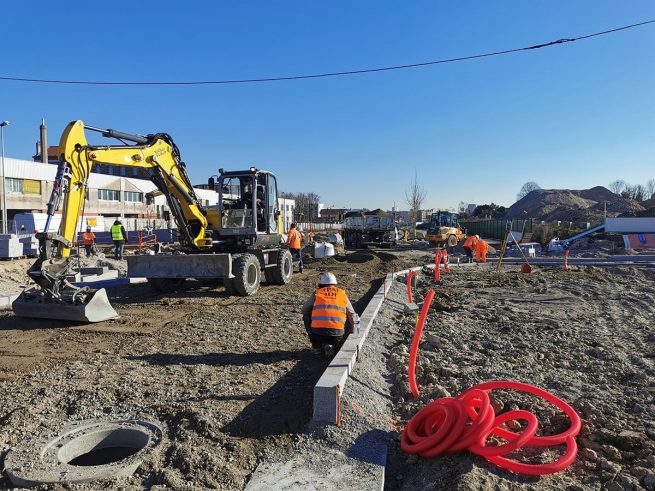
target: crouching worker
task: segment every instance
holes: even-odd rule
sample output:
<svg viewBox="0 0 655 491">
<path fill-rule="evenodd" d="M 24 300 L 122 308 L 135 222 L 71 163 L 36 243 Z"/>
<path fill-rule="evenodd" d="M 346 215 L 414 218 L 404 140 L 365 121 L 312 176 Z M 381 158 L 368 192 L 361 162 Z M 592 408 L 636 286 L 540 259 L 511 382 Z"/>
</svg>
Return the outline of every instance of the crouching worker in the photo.
<svg viewBox="0 0 655 491">
<path fill-rule="evenodd" d="M 333 355 L 344 339 L 346 334 L 353 327 L 355 312 L 345 291 L 337 286 L 337 280 L 334 274 L 328 272 L 320 275 L 318 288 L 303 305 L 302 310 L 304 324 L 313 348 L 318 350 L 322 349 L 326 355 Z"/>
</svg>

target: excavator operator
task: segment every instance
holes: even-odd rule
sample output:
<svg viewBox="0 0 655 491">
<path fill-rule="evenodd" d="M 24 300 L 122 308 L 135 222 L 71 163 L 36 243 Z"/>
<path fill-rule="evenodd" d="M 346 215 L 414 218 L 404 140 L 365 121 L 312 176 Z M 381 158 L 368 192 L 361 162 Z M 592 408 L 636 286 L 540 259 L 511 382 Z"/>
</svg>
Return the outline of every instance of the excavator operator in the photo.
<svg viewBox="0 0 655 491">
<path fill-rule="evenodd" d="M 255 209 L 255 215 L 257 218 L 257 229 L 260 231 L 264 231 L 266 226 L 264 218 L 265 194 L 263 185 L 257 185 Z M 243 193 L 241 201 L 246 208 L 250 208 L 252 206 L 253 196 L 252 190 L 253 186 L 251 181 L 245 184 L 245 190 Z"/>
<path fill-rule="evenodd" d="M 327 272 L 320 275 L 318 288 L 309 298 L 302 307 L 303 319 L 305 327 L 314 350 L 323 350 L 326 355 L 333 355 L 337 347 L 344 341 L 347 325 L 352 328 L 356 314 L 350 301 L 345 291 L 337 286 L 337 278 L 333 273 Z"/>
</svg>

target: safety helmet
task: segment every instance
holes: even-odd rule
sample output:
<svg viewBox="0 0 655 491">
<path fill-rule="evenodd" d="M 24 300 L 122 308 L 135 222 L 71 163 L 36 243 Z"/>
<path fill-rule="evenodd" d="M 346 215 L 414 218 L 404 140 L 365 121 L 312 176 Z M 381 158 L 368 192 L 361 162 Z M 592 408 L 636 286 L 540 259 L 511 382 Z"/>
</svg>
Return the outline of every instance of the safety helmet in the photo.
<svg viewBox="0 0 655 491">
<path fill-rule="evenodd" d="M 91 232 L 91 230 L 92 230 L 90 226 L 87 226 L 86 229 L 87 232 Z"/>
<path fill-rule="evenodd" d="M 320 284 L 325 285 L 337 285 L 337 279 L 336 277 L 333 273 L 329 272 L 325 272 L 327 273 L 322 273 L 320 276 Z"/>
<path fill-rule="evenodd" d="M 478 240 L 480 240 L 480 236 L 478 235 L 477 235 L 474 237 Z"/>
</svg>

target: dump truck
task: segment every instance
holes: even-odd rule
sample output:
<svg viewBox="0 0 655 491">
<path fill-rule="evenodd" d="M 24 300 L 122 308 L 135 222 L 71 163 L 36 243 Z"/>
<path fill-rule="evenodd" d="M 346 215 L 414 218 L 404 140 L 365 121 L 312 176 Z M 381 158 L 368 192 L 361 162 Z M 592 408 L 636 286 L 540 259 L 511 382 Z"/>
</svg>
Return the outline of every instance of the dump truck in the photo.
<svg viewBox="0 0 655 491">
<path fill-rule="evenodd" d="M 92 165 L 102 164 L 145 169 L 153 182 L 166 199 L 177 226 L 178 241 L 172 249 L 158 247 L 149 254 L 127 256 L 128 277 L 145 277 L 156 290 L 166 292 L 177 288 L 189 278 L 221 282 L 228 291 L 244 296 L 256 294 L 263 276 L 267 282 L 281 285 L 290 282 L 293 270 L 292 255 L 281 239 L 281 219 L 277 204 L 278 194 L 276 177 L 273 173 L 253 167 L 240 171 L 219 170 L 218 182 L 212 177 L 207 181 L 210 189 L 219 188 L 219 197 L 217 206 L 203 206 L 194 191 L 179 150 L 170 135 L 163 133 L 137 135 L 89 126 L 78 120 L 67 124 L 59 144 L 60 161 L 47 210 L 48 217 L 44 230 L 36 234 L 39 241 L 39 257 L 27 272 L 34 284 L 23 291 L 11 306 L 18 316 L 93 322 L 103 321 L 118 316 L 110 304 L 105 290 L 74 286 L 66 280 L 73 266 L 70 256 L 80 217 L 84 215 L 84 204 Z M 101 133 L 104 137 L 119 139 L 121 145 L 88 145 L 85 130 Z M 52 219 L 63 204 L 62 217 L 58 231 L 49 230 Z"/>
<path fill-rule="evenodd" d="M 378 209 L 373 211 L 355 211 L 346 213 L 344 220 L 344 242 L 347 247 L 358 248 L 365 248 L 372 244 L 381 247 L 391 247 L 397 245 L 399 238 L 399 233 L 394 221 L 393 214 Z"/>
<path fill-rule="evenodd" d="M 431 215 L 430 223 L 427 230 L 426 239 L 432 246 L 441 247 L 449 246 L 450 247 L 455 247 L 459 241 L 465 238 L 465 234 L 458 222 L 458 214 L 445 211 L 440 211 Z"/>
</svg>

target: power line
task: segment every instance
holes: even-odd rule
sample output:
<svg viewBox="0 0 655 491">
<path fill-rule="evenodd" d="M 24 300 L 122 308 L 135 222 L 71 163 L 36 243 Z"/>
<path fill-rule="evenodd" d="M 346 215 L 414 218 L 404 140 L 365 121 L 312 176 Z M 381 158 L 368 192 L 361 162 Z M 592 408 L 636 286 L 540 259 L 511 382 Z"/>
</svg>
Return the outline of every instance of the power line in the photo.
<svg viewBox="0 0 655 491">
<path fill-rule="evenodd" d="M 4 77 L 0 76 L 0 80 L 33 83 L 92 85 L 137 86 L 173 86 L 196 85 L 213 85 L 259 83 L 332 77 L 354 75 L 414 68 L 471 60 L 545 48 L 557 45 L 571 43 L 576 41 L 604 35 L 655 23 L 655 19 L 572 38 L 564 38 L 549 42 L 530 46 L 505 50 L 424 62 L 383 67 L 324 73 L 261 78 L 195 81 L 173 81 L 169 82 L 157 81 L 117 81 L 113 82 L 107 81 L 64 80 L 48 79 L 39 79 L 15 77 Z"/>
</svg>

